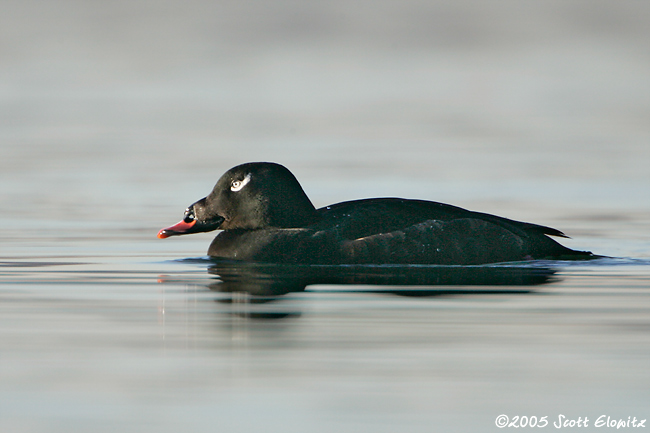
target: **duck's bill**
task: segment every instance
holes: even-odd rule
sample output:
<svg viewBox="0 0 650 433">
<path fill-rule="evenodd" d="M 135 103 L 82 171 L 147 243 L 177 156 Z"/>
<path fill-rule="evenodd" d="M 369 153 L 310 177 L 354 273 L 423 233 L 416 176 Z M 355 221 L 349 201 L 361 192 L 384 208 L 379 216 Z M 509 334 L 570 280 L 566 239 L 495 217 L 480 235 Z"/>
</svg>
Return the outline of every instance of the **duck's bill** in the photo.
<svg viewBox="0 0 650 433">
<path fill-rule="evenodd" d="M 208 221 L 200 221 L 195 219 L 188 222 L 183 220 L 172 226 L 163 229 L 158 232 L 158 238 L 163 239 L 172 236 L 182 235 L 196 233 L 208 232 L 219 229 L 224 220 L 220 215 Z"/>
<path fill-rule="evenodd" d="M 163 229 L 159 231 L 157 237 L 163 239 L 172 236 L 194 233 L 198 232 L 200 230 L 195 230 L 197 220 L 194 220 L 189 223 L 182 220 L 174 225 Z"/>
</svg>

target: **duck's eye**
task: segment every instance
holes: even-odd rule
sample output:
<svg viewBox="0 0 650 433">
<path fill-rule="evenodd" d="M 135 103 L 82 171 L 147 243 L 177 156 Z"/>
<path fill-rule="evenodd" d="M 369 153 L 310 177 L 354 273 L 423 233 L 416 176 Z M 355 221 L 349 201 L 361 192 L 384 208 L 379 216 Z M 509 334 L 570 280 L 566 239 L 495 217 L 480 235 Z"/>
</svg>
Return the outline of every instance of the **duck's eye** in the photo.
<svg viewBox="0 0 650 433">
<path fill-rule="evenodd" d="M 232 181 L 230 190 L 235 192 L 240 191 L 250 180 L 250 175 L 245 176 L 242 180 L 236 180 Z"/>
</svg>

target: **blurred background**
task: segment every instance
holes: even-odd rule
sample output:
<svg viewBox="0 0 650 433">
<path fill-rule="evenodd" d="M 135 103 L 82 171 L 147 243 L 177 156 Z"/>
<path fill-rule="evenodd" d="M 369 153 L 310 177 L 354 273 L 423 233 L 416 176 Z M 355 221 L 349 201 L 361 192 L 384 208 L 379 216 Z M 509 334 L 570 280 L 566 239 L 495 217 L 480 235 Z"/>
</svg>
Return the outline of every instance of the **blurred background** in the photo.
<svg viewBox="0 0 650 433">
<path fill-rule="evenodd" d="M 235 431 L 354 431 L 371 425 L 373 432 L 493 430 L 496 415 L 598 416 L 643 417 L 648 405 L 648 262 L 650 247 L 650 1 L 639 0 L 294 1 L 0 0 L 0 332 L 0 427 L 8 431 L 180 431 L 189 427 Z M 247 321 L 208 291 L 206 267 L 173 260 L 204 255 L 214 233 L 158 240 L 156 231 L 179 220 L 185 207 L 207 194 L 223 171 L 247 161 L 275 161 L 293 171 L 316 206 L 365 197 L 394 196 L 432 200 L 555 227 L 574 237 L 563 244 L 605 255 L 646 260 L 645 267 L 570 267 L 557 274 L 565 280 L 539 290 L 544 295 L 411 299 L 365 294 L 307 294 L 276 303 L 297 317 L 272 323 Z"/>
<path fill-rule="evenodd" d="M 316 205 L 369 196 L 407 196 L 447 202 L 531 219 L 545 210 L 541 202 L 553 203 L 556 217 L 591 211 L 648 210 L 650 200 L 650 7 L 645 1 L 399 1 L 263 2 L 235 1 L 73 1 L 3 0 L 0 21 L 0 118 L 2 206 L 12 215 L 19 206 L 21 218 L 91 216 L 135 218 L 154 227 L 174 221 L 186 205 L 207 194 L 222 172 L 241 162 L 267 160 L 285 164 L 295 173 Z"/>
</svg>

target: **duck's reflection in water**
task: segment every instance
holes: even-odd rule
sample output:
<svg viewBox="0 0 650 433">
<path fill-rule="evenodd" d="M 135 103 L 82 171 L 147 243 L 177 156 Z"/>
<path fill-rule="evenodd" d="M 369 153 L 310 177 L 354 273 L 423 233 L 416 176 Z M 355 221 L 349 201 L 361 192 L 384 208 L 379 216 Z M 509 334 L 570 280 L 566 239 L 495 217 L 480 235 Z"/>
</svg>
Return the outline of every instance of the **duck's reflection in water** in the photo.
<svg viewBox="0 0 650 433">
<path fill-rule="evenodd" d="M 525 264 L 470 266 L 402 265 L 284 265 L 228 261 L 214 261 L 207 271 L 217 277 L 217 281 L 207 286 L 212 290 L 222 293 L 231 293 L 230 297 L 220 298 L 218 302 L 238 304 L 242 303 L 263 304 L 277 300 L 290 293 L 312 291 L 307 287 L 313 285 L 343 286 L 334 288 L 318 288 L 314 290 L 320 293 L 332 292 L 341 293 L 368 293 L 418 297 L 426 297 L 447 295 L 494 294 L 524 294 L 533 292 L 531 287 L 557 281 L 556 271 L 550 267 L 533 266 Z M 264 311 L 257 309 L 253 312 L 239 313 L 251 318 L 274 319 L 297 316 L 299 312 Z"/>
</svg>

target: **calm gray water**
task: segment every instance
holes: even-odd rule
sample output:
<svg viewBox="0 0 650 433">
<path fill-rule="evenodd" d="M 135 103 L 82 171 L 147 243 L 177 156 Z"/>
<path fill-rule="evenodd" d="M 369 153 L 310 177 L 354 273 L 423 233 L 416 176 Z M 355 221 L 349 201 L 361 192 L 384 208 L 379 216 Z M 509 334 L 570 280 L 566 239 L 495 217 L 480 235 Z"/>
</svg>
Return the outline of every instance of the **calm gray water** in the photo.
<svg viewBox="0 0 650 433">
<path fill-rule="evenodd" d="M 220 431 L 353 432 L 495 431 L 498 415 L 548 417 L 547 431 L 560 416 L 589 418 L 589 432 L 601 414 L 615 419 L 650 418 L 650 26 L 650 4 L 636 1 L 366 2 L 171 2 L 3 1 L 0 29 L 0 432 Z M 241 162 L 271 160 L 289 166 L 317 207 L 358 197 L 395 196 L 433 200 L 558 228 L 572 237 L 563 244 L 616 258 L 584 263 L 543 263 L 534 268 L 553 270 L 545 284 L 518 286 L 420 285 L 408 288 L 431 296 L 403 296 L 404 286 L 322 282 L 264 303 L 242 293 L 228 293 L 204 256 L 213 233 L 159 240 L 156 231 L 179 220 L 185 207 L 208 193 L 222 172 Z"/>
</svg>

